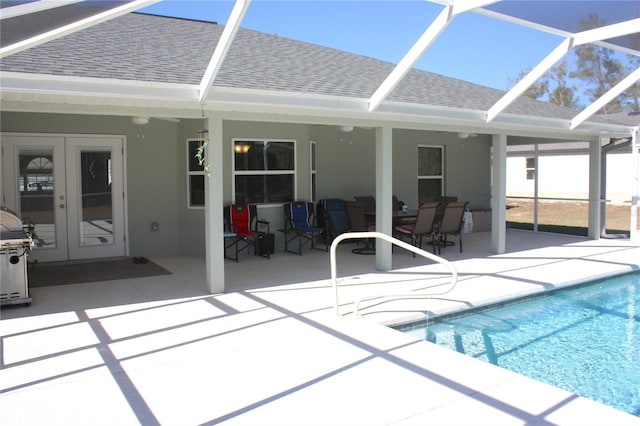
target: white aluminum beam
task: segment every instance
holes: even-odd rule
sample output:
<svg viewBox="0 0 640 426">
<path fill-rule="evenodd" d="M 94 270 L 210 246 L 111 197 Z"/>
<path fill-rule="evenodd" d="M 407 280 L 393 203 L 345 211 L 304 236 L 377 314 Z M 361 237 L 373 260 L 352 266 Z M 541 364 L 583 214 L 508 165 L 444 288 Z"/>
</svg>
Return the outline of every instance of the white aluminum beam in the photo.
<svg viewBox="0 0 640 426">
<path fill-rule="evenodd" d="M 95 15 L 30 38 L 13 44 L 0 49 L 0 58 L 2 58 L 58 38 L 81 30 L 106 21 L 144 7 L 157 3 L 162 0 L 136 0 L 126 4 Z"/>
<path fill-rule="evenodd" d="M 488 110 L 486 122 L 490 122 L 504 110 L 533 84 L 571 50 L 573 45 L 573 38 L 567 38 L 560 44 L 545 58 L 498 101 Z"/>
<path fill-rule="evenodd" d="M 640 67 L 630 74 L 599 98 L 572 119 L 570 125 L 570 130 L 574 129 L 602 108 L 629 87 L 640 80 Z"/>
<path fill-rule="evenodd" d="M 450 23 L 454 17 L 453 12 L 453 6 L 446 6 L 407 53 L 383 82 L 376 90 L 369 100 L 369 112 L 376 110 L 379 106 L 420 58 L 429 46 L 431 45 Z"/>
<path fill-rule="evenodd" d="M 637 33 L 640 26 L 640 18 L 627 21 L 577 33 L 566 39 L 511 89 L 497 102 L 490 108 L 487 114 L 487 122 L 490 122 L 513 102 L 529 87 L 533 84 L 556 63 L 572 49 L 577 46 L 613 38 L 630 34 Z"/>
<path fill-rule="evenodd" d="M 454 16 L 474 10 L 491 4 L 496 3 L 503 0 L 454 0 L 451 5 L 453 8 L 453 14 Z"/>
<path fill-rule="evenodd" d="M 440 35 L 456 16 L 474 9 L 480 8 L 489 4 L 495 3 L 500 0 L 456 0 L 447 5 L 435 19 L 422 35 L 373 94 L 369 101 L 369 112 L 373 111 L 377 109 L 425 52 Z"/>
<path fill-rule="evenodd" d="M 219 71 L 236 34 L 252 0 L 236 0 L 229 18 L 218 43 L 215 49 L 205 72 L 199 86 L 199 100 L 201 104 L 205 101 L 212 85 Z"/>
<path fill-rule="evenodd" d="M 579 33 L 576 33 L 574 37 L 575 41 L 575 46 L 586 44 L 609 39 L 623 36 L 640 32 L 640 18 L 634 19 L 602 27 L 584 31 Z"/>
<path fill-rule="evenodd" d="M 84 1 L 85 0 L 40 0 L 38 1 L 21 4 L 14 6 L 2 8 L 0 10 L 0 20 L 11 18 L 28 14 L 42 11 Z"/>
</svg>

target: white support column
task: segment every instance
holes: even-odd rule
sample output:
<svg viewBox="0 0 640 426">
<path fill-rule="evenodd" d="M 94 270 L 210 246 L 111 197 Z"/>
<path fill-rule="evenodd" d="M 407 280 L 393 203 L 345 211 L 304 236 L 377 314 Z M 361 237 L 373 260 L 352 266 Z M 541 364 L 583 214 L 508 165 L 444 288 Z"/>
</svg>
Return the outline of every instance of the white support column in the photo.
<svg viewBox="0 0 640 426">
<path fill-rule="evenodd" d="M 535 154 L 534 159 L 535 163 L 534 176 L 534 212 L 533 231 L 538 233 L 539 207 L 539 145 L 537 142 L 535 145 Z"/>
<path fill-rule="evenodd" d="M 640 194 L 640 156 L 638 150 L 639 149 L 638 144 L 638 135 L 639 129 L 637 128 L 633 131 L 631 144 L 632 150 L 632 166 L 634 170 L 634 175 L 632 189 L 630 220 L 630 241 L 635 244 L 638 244 L 639 240 L 638 225 L 638 198 Z"/>
<path fill-rule="evenodd" d="M 376 128 L 375 135 L 376 167 L 376 231 L 392 236 L 393 227 L 392 206 L 393 187 L 392 180 L 393 176 L 392 155 L 392 128 L 388 126 Z M 376 240 L 376 269 L 384 271 L 392 269 L 392 248 L 390 243 L 380 239 Z"/>
<path fill-rule="evenodd" d="M 491 248 L 493 253 L 501 254 L 506 252 L 506 196 L 507 138 L 506 134 L 494 134 L 492 138 L 492 163 L 493 183 L 491 204 L 492 212 L 492 225 Z"/>
<path fill-rule="evenodd" d="M 209 142 L 206 149 L 206 160 L 209 165 L 209 175 L 206 179 L 205 190 L 205 236 L 206 250 L 205 255 L 207 288 L 212 294 L 225 292 L 224 248 L 223 227 L 224 227 L 223 210 L 223 164 L 222 119 L 217 116 L 209 116 L 206 122 L 206 127 L 209 131 Z"/>
<path fill-rule="evenodd" d="M 589 168 L 589 207 L 588 230 L 588 238 L 591 239 L 596 240 L 600 238 L 601 231 L 600 226 L 600 203 L 605 201 L 601 199 L 600 193 L 601 172 L 601 143 L 599 137 L 598 139 L 590 141 Z"/>
</svg>

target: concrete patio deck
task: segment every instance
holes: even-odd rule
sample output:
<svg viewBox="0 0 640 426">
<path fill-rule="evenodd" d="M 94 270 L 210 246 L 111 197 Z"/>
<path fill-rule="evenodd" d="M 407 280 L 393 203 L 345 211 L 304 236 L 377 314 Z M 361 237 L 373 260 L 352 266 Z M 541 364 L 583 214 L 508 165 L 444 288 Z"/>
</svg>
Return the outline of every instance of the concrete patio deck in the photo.
<svg viewBox="0 0 640 426">
<path fill-rule="evenodd" d="M 400 250 L 394 250 L 394 270 L 384 274 L 374 271 L 374 257 L 351 254 L 352 243 L 342 246 L 338 258 L 340 318 L 334 314 L 328 253 L 317 251 L 300 256 L 278 252 L 269 260 L 244 254 L 239 263 L 226 262 L 227 293 L 212 296 L 206 292 L 204 262 L 202 258 L 153 258 L 173 275 L 32 289 L 33 304 L 29 307 L 1 307 L 0 421 L 4 425 L 186 425 L 209 424 L 242 425 L 553 425 L 640 425 L 640 419 L 556 388 L 414 338 L 384 326 L 465 309 L 640 268 L 640 249 L 624 240 L 587 240 L 582 238 L 508 230 L 506 255 L 490 255 L 490 233 L 464 235 L 464 254 L 451 246 L 441 254 L 455 264 L 461 278 L 455 290 L 439 298 L 375 300 L 362 303 L 362 318 L 353 317 L 354 300 L 371 293 L 420 291 L 444 281 L 444 268 Z"/>
</svg>

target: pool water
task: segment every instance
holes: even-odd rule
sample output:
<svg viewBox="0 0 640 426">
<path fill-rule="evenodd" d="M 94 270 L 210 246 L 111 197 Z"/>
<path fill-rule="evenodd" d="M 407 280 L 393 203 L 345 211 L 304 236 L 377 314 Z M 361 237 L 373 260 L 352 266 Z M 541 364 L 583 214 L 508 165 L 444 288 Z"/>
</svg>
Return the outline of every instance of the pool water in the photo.
<svg viewBox="0 0 640 426">
<path fill-rule="evenodd" d="M 640 417 L 640 273 L 636 272 L 594 282 L 590 284 L 554 292 L 549 295 L 524 302 L 484 311 L 434 324 L 401 330 L 406 333 L 555 386 Z"/>
</svg>

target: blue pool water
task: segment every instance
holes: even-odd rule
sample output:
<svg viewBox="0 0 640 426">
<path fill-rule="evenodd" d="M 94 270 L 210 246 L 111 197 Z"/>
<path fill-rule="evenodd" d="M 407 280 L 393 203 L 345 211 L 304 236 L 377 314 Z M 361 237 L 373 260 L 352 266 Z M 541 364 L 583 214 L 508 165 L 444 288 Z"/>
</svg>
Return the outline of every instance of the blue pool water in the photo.
<svg viewBox="0 0 640 426">
<path fill-rule="evenodd" d="M 640 273 L 632 273 L 595 282 L 591 284 L 554 292 L 549 295 L 524 302 L 484 311 L 444 322 L 401 330 L 409 334 L 555 386 L 640 417 Z"/>
</svg>

